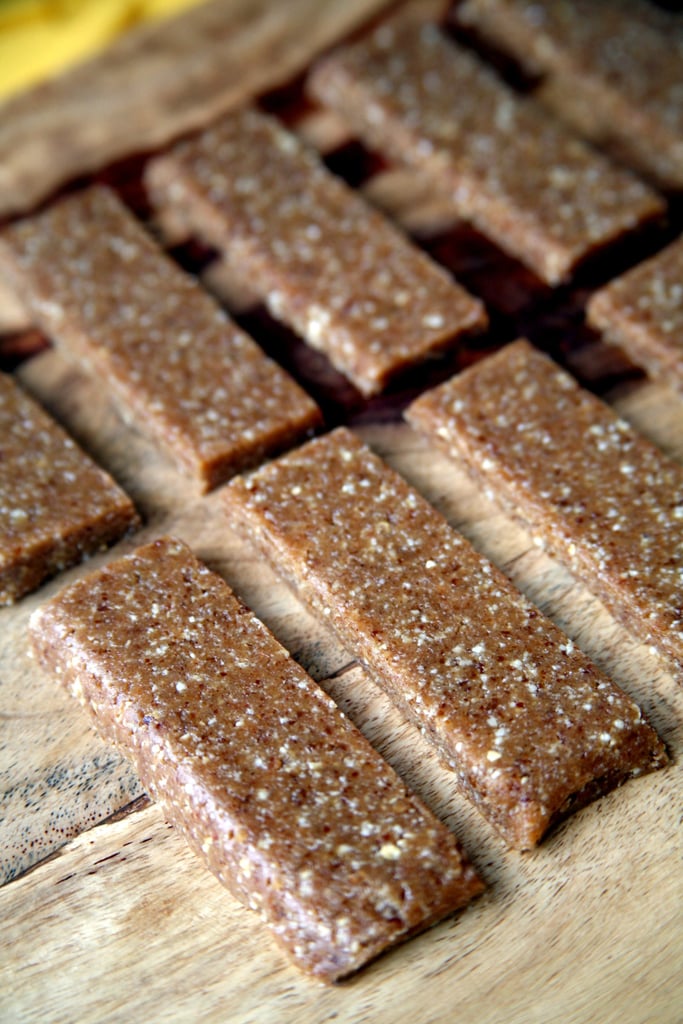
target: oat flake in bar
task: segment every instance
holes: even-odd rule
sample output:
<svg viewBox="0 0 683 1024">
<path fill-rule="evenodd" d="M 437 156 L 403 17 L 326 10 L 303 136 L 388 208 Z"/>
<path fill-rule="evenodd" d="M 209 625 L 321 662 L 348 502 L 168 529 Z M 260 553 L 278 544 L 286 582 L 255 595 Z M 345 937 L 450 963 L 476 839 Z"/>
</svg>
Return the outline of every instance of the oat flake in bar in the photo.
<svg viewBox="0 0 683 1024">
<path fill-rule="evenodd" d="M 617 168 L 573 136 L 531 100 L 518 96 L 473 54 L 447 39 L 435 25 L 403 16 L 377 28 L 368 38 L 324 58 L 313 71 L 308 84 L 314 96 L 340 113 L 367 145 L 427 174 L 440 189 L 451 195 L 459 211 L 501 246 L 527 264 L 545 281 L 554 285 L 568 277 L 575 266 L 593 252 L 661 213 L 665 207 L 659 197 L 627 172 Z"/>
<path fill-rule="evenodd" d="M 451 346 L 462 333 L 483 330 L 487 321 L 483 306 L 342 181 L 328 171 L 313 152 L 274 119 L 251 108 L 229 114 L 207 130 L 151 163 L 147 171 L 147 184 L 159 204 L 179 207 L 196 230 L 248 276 L 274 316 L 284 321 L 319 350 L 367 396 L 379 392 L 401 371 Z"/>
<path fill-rule="evenodd" d="M 680 238 L 655 256 L 622 275 L 595 293 L 587 305 L 588 322 L 604 333 L 605 339 L 618 345 L 638 364 L 644 367 L 650 375 L 683 392 L 683 238 Z"/>
<path fill-rule="evenodd" d="M 30 629 L 39 660 L 92 712 L 98 730 L 133 759 L 142 782 L 215 875 L 246 905 L 257 910 L 298 966 L 331 982 L 348 974 L 389 947 L 465 904 L 484 887 L 451 833 L 411 794 L 381 756 L 217 575 L 201 564 L 184 544 L 166 536 L 68 588 L 34 614 Z"/>
<path fill-rule="evenodd" d="M 276 570 L 292 585 L 298 595 L 332 627 L 344 645 L 361 660 L 402 712 L 422 729 L 454 772 L 459 785 L 514 848 L 532 848 L 551 825 L 566 813 L 628 778 L 664 764 L 664 748 L 635 703 L 608 680 L 596 667 L 413 489 L 343 427 L 244 477 L 236 477 L 224 491 L 235 523 L 245 529 Z"/>
<path fill-rule="evenodd" d="M 23 392 L 11 377 L 0 373 L 0 604 L 10 604 L 36 588 L 49 577 L 114 543 L 140 522 L 131 501 L 108 474 L 96 466 L 50 416 Z"/>
<path fill-rule="evenodd" d="M 209 295 L 163 253 L 111 191 L 97 187 L 66 198 L 35 217 L 11 225 L 0 236 L 0 264 L 42 329 L 76 358 L 81 359 L 117 393 L 124 411 L 137 427 L 149 434 L 207 491 L 236 471 L 305 437 L 321 420 L 316 404 L 243 332 L 232 323 Z"/>
<path fill-rule="evenodd" d="M 455 459 L 461 460 L 509 514 L 522 521 L 539 543 L 568 566 L 638 638 L 670 661 L 680 676 L 683 670 L 683 468 L 645 440 L 601 400 L 579 387 L 574 379 L 525 341 L 518 341 L 422 396 L 408 408 L 407 419 Z"/>
<path fill-rule="evenodd" d="M 501 49 L 513 54 L 528 72 L 547 75 L 539 91 L 543 101 L 582 133 L 599 143 L 608 143 L 620 153 L 624 160 L 654 179 L 663 189 L 683 189 L 683 92 L 681 88 L 683 60 L 683 18 L 642 0 L 466 0 L 457 10 L 457 17 Z"/>
</svg>

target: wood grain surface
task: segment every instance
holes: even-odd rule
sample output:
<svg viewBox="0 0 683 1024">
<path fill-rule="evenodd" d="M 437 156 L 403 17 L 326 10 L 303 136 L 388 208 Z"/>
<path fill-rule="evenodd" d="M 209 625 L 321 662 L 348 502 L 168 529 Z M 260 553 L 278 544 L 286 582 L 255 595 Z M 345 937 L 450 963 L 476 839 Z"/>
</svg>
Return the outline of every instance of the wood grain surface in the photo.
<svg viewBox="0 0 683 1024">
<path fill-rule="evenodd" d="M 435 452 L 400 419 L 403 406 L 423 387 L 522 332 L 553 354 L 675 459 L 683 460 L 683 401 L 663 386 L 650 383 L 583 326 L 582 309 L 593 286 L 639 256 L 631 247 L 561 292 L 551 292 L 465 226 L 413 175 L 377 164 L 355 149 L 337 119 L 306 109 L 296 125 L 343 173 L 359 171 L 356 184 L 485 299 L 492 314 L 492 332 L 382 399 L 364 402 L 320 358 L 272 323 L 231 268 L 207 253 L 158 210 L 151 225 L 271 352 L 277 354 L 322 403 L 329 424 L 346 421 L 435 505 L 642 705 L 673 756 L 668 769 L 634 781 L 570 818 L 532 854 L 511 853 L 453 786 L 449 773 L 352 659 L 228 527 L 219 492 L 199 499 L 84 371 L 38 337 L 11 295 L 0 292 L 0 361 L 6 368 L 18 362 L 17 377 L 127 489 L 145 517 L 144 530 L 109 553 L 60 576 L 13 608 L 0 610 L 0 869 L 7 884 L 0 891 L 0 1021 L 84 1021 L 324 1022 L 531 1022 L 675 1024 L 683 1019 L 682 831 L 683 688 L 649 650 L 635 642 L 571 576 L 533 546 L 524 530 L 497 511 L 456 464 Z M 224 577 L 347 712 L 428 804 L 460 837 L 490 888 L 472 907 L 380 959 L 356 977 L 332 989 L 305 978 L 285 961 L 254 914 L 242 909 L 200 865 L 144 797 L 134 774 L 121 757 L 98 740 L 82 711 L 32 662 L 27 649 L 27 623 L 32 610 L 70 580 L 143 541 L 172 531 Z M 380 3 L 222 2 L 223 16 L 236 12 L 230 52 L 271 53 L 270 66 L 240 80 L 241 97 L 297 74 L 315 51 L 382 7 Z M 56 185 L 16 162 L 11 193 L 27 206 Z M 283 50 L 269 50 L 274 12 L 286 8 L 293 20 L 278 16 Z M 134 165 L 122 193 L 138 196 L 140 167 Z M 326 30 L 301 31 L 315 7 Z M 641 244 L 660 247 L 675 225 Z M 140 149 L 154 149 L 160 138 L 142 134 Z M 0 120 L 0 150 L 13 129 Z M 93 167 L 114 153 L 103 143 Z M 265 101 L 281 108 L 280 94 Z M 106 82 L 109 57 L 100 64 Z"/>
</svg>

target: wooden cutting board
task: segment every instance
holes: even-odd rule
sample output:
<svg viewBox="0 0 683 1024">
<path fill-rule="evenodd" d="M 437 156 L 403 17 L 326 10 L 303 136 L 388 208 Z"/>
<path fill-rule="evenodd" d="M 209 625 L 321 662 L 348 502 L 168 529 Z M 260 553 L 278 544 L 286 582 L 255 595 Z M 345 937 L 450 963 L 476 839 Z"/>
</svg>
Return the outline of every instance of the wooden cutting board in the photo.
<svg viewBox="0 0 683 1024">
<path fill-rule="evenodd" d="M 143 532 L 89 565 L 96 565 L 153 536 L 173 531 L 225 578 L 351 716 L 436 813 L 459 835 L 490 888 L 474 906 L 382 958 L 359 976 L 332 989 L 305 978 L 287 963 L 255 916 L 239 907 L 192 856 L 147 800 L 127 763 L 96 738 L 82 712 L 30 661 L 25 630 L 32 609 L 91 566 L 69 572 L 0 615 L 0 868 L 7 883 L 0 891 L 0 1021 L 48 1021 L 385 1022 L 604 1022 L 673 1024 L 683 1019 L 683 842 L 681 832 L 683 725 L 683 690 L 650 651 L 633 641 L 589 593 L 531 544 L 526 533 L 491 506 L 458 466 L 431 450 L 400 418 L 405 402 L 429 377 L 383 399 L 364 403 L 318 358 L 252 308 L 229 269 L 214 260 L 202 271 L 204 280 L 301 378 L 325 406 L 329 423 L 348 422 L 576 640 L 609 674 L 641 703 L 673 755 L 671 767 L 626 786 L 571 818 L 533 854 L 511 854 L 472 808 L 455 793 L 450 777 L 413 728 L 403 722 L 366 675 L 227 526 L 217 494 L 196 499 L 173 468 L 121 416 L 97 384 L 53 349 L 22 362 L 16 375 L 126 487 L 146 518 Z M 364 181 L 363 190 L 484 296 L 494 317 L 490 335 L 433 370 L 437 378 L 523 331 L 560 358 L 673 457 L 683 460 L 683 402 L 665 387 L 647 382 L 582 327 L 580 312 L 593 279 L 553 294 L 454 220 L 452 212 L 410 175 L 385 168 Z M 232 66 L 230 103 L 298 75 L 318 50 L 377 13 L 382 3 L 220 2 L 224 17 L 235 14 L 230 53 L 252 69 L 243 79 Z M 23 194 L 20 164 L 12 183 L 14 206 L 31 205 L 74 172 L 107 164 L 131 145 L 101 128 L 102 145 L 82 167 L 72 149 L 38 184 L 32 171 Z M 0 359 L 37 346 L 14 298 L 0 296 Z M 308 111 L 298 127 L 325 150 L 346 139 L 336 120 Z M 205 262 L 160 211 L 154 225 L 199 272 Z M 28 138 L 28 96 L 1 122 L 0 138 Z M 126 195 L 138 197 L 139 165 L 113 173 Z M 47 97 L 83 92 L 82 72 L 53 86 Z M 155 53 L 161 67 L 179 44 L 171 34 Z M 139 101 L 137 80 L 118 102 L 133 111 Z M 346 170 L 361 158 L 348 146 L 334 165 Z M 88 72 L 95 84 L 112 71 L 107 58 Z M 170 119 L 162 142 L 189 126 Z M 279 93 L 270 103 L 289 111 L 292 103 Z M 145 54 L 128 41 L 139 62 Z"/>
</svg>

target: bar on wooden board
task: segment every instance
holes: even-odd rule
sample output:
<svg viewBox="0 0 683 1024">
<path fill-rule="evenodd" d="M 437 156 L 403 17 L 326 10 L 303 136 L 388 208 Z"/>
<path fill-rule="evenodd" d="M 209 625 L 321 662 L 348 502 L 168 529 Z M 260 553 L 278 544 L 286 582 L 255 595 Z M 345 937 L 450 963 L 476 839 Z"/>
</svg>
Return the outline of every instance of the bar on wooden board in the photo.
<svg viewBox="0 0 683 1024">
<path fill-rule="evenodd" d="M 642 437 L 601 400 L 579 386 L 572 377 L 522 339 L 421 396 L 407 410 L 407 420 L 451 456 L 461 461 L 510 515 L 522 521 L 537 542 L 562 561 L 640 641 L 645 642 L 672 665 L 680 679 L 683 666 L 683 468 Z"/>
<path fill-rule="evenodd" d="M 118 395 L 122 410 L 139 429 L 153 437 L 167 453 L 207 491 L 237 471 L 308 436 L 322 419 L 314 401 L 243 332 L 233 324 L 210 296 L 163 253 L 112 192 L 99 186 L 65 198 L 33 217 L 15 223 L 0 233 L 0 262 L 41 328 L 72 356 L 86 363 Z"/>
<path fill-rule="evenodd" d="M 532 100 L 517 95 L 473 53 L 446 38 L 436 25 L 402 15 L 376 29 L 371 35 L 322 59 L 309 76 L 309 89 L 316 98 L 340 113 L 366 144 L 401 164 L 423 171 L 441 191 L 451 196 L 459 212 L 504 249 L 528 265 L 543 280 L 554 285 L 568 278 L 580 261 L 664 212 L 663 200 L 641 182 L 585 145 Z"/>
<path fill-rule="evenodd" d="M 385 218 L 324 167 L 317 155 L 274 119 L 250 107 L 228 115 L 195 138 L 182 142 L 147 168 L 147 184 L 158 204 L 177 206 L 202 237 L 221 250 L 249 278 L 275 317 L 284 321 L 327 357 L 365 395 L 376 394 L 405 369 L 447 349 L 464 333 L 480 331 L 488 323 L 484 307 Z"/>
<path fill-rule="evenodd" d="M 571 3 L 555 0 L 467 0 L 456 9 L 459 22 L 474 28 L 497 47 L 513 55 L 529 73 L 544 75 L 538 94 L 542 101 L 580 132 L 600 145 L 608 143 L 623 159 L 668 191 L 683 189 L 683 99 L 680 86 L 683 57 L 683 18 L 642 0 L 575 0 Z"/>
<path fill-rule="evenodd" d="M 621 347 L 633 361 L 644 368 L 651 375 L 683 393 L 683 238 L 679 238 L 656 255 L 634 267 L 594 293 L 587 305 L 587 321 L 603 333 L 605 340 Z"/>
<path fill-rule="evenodd" d="M 90 711 L 101 734 L 131 756 L 143 784 L 210 869 L 244 904 L 258 911 L 297 966 L 330 982 L 346 976 L 388 948 L 467 903 L 484 888 L 451 832 L 413 795 L 352 723 L 232 592 L 224 581 L 199 562 L 183 543 L 165 536 L 70 586 L 33 614 L 30 627 L 36 656 Z"/>
<path fill-rule="evenodd" d="M 140 523 L 132 502 L 110 476 L 93 462 L 46 412 L 24 393 L 11 377 L 0 373 L 0 604 L 10 604 L 36 588 L 49 577 L 114 543 Z"/>
<path fill-rule="evenodd" d="M 224 491 L 231 517 L 301 598 L 332 628 L 349 651 L 358 657 L 402 712 L 421 729 L 453 771 L 458 784 L 513 848 L 531 849 L 560 817 L 620 782 L 665 763 L 664 748 L 635 703 L 620 690 L 417 493 L 345 428 L 340 428 L 243 477 L 235 477 Z"/>
</svg>

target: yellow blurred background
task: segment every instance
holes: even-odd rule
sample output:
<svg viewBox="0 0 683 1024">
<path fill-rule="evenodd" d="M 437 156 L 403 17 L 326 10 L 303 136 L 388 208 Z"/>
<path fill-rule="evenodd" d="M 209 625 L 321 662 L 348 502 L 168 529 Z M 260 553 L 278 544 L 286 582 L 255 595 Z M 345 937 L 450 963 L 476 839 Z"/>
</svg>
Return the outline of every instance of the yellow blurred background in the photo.
<svg viewBox="0 0 683 1024">
<path fill-rule="evenodd" d="M 125 31 L 143 22 L 166 17 L 204 1 L 200 0 L 0 0 L 0 100 L 53 75 L 65 67 L 92 56 Z"/>
</svg>

